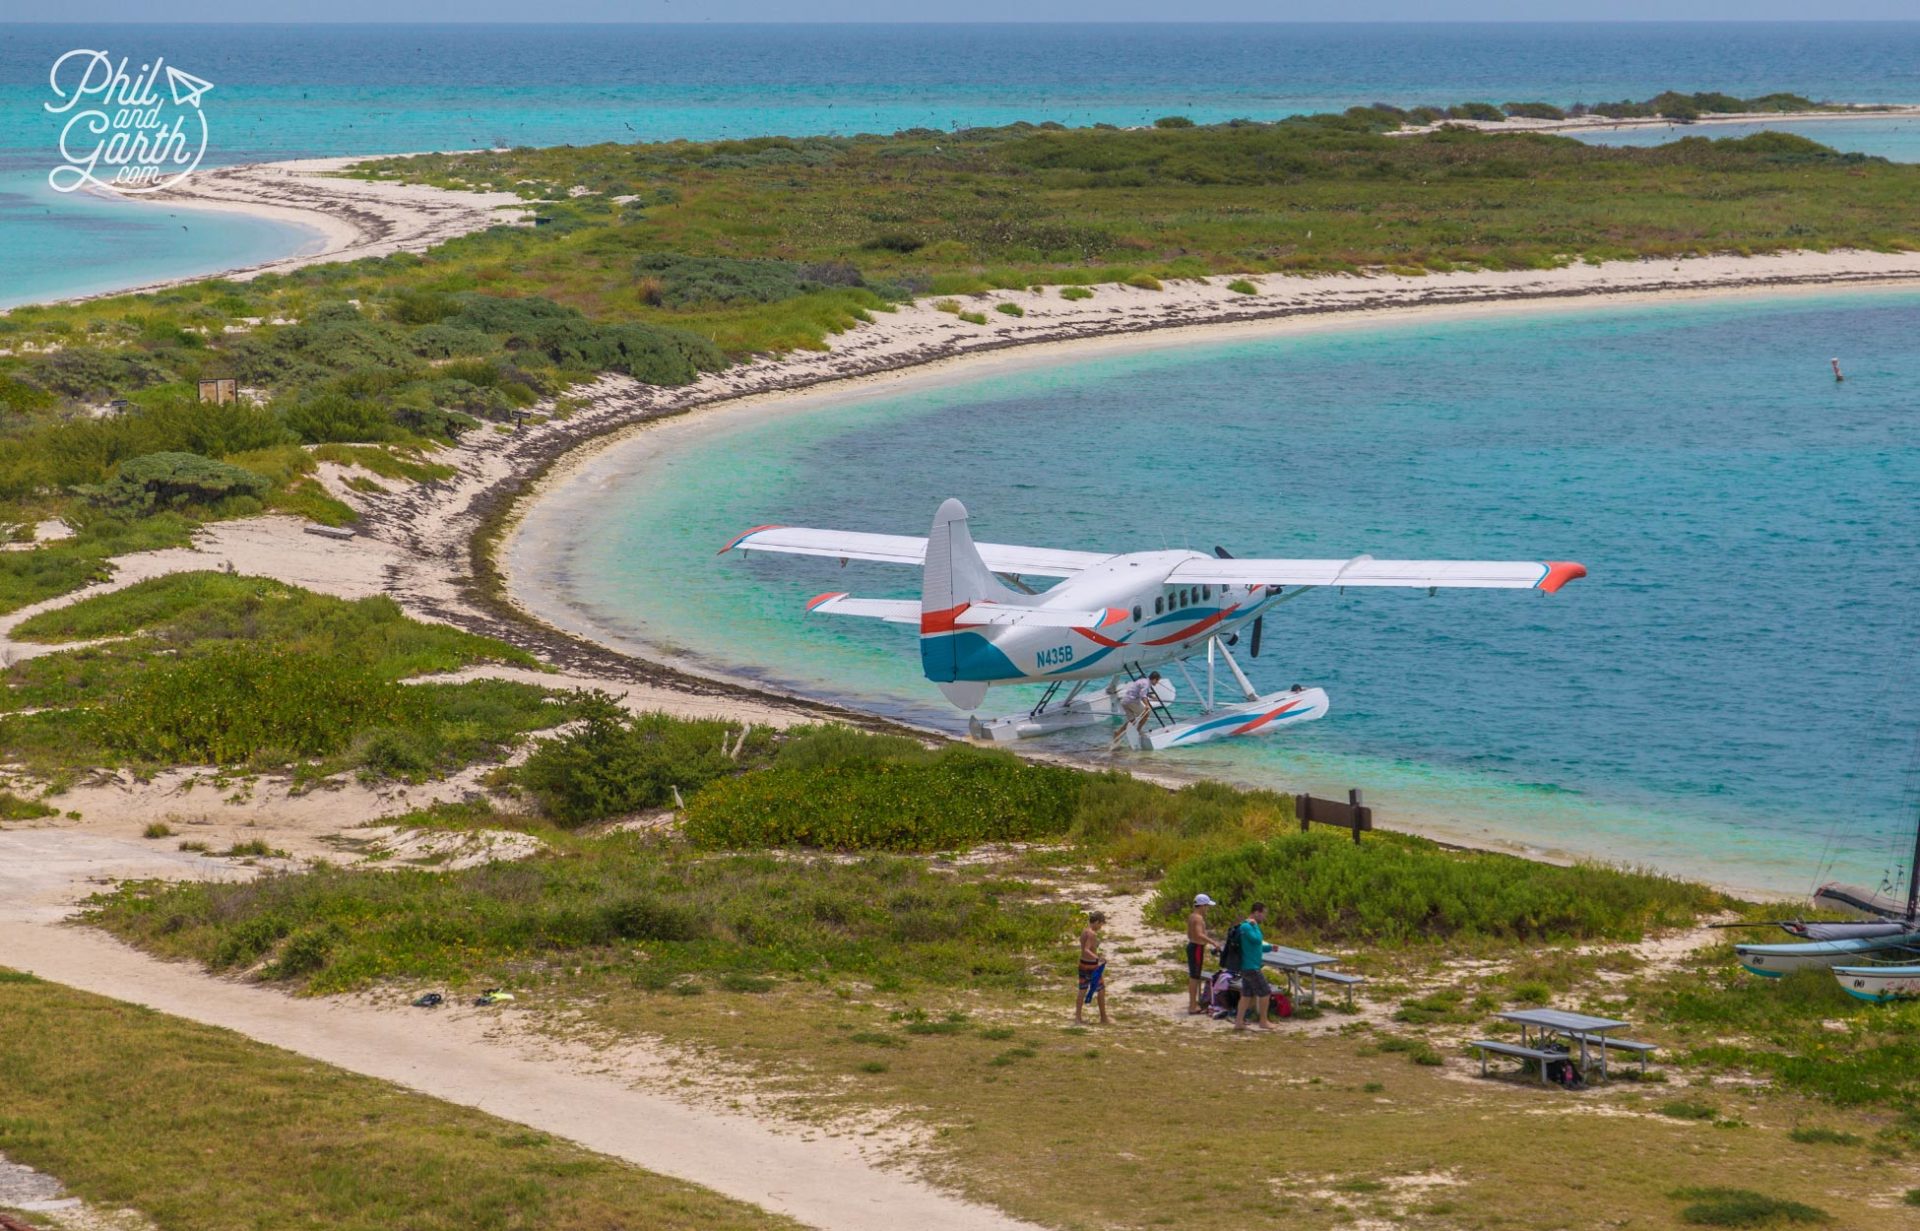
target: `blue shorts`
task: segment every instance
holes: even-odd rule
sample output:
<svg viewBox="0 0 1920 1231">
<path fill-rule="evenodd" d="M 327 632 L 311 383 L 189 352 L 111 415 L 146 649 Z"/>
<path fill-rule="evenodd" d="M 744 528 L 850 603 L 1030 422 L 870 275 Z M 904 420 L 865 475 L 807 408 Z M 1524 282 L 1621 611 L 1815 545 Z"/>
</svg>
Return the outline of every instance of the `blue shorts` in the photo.
<svg viewBox="0 0 1920 1231">
<path fill-rule="evenodd" d="M 1082 965 L 1079 971 L 1079 989 L 1082 995 L 1083 1003 L 1091 1003 L 1094 998 L 1102 989 L 1106 964 L 1102 962 L 1090 968 Z"/>
</svg>

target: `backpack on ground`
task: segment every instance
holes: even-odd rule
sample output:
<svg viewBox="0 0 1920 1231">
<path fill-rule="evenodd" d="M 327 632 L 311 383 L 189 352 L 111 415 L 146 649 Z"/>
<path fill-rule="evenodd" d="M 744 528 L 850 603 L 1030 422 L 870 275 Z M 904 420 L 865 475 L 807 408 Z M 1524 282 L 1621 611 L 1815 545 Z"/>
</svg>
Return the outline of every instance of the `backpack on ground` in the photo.
<svg viewBox="0 0 1920 1231">
<path fill-rule="evenodd" d="M 1276 992 L 1272 995 L 1269 1012 L 1269 1016 L 1273 1018 L 1290 1018 L 1294 1012 L 1294 1006 L 1289 992 Z"/>
</svg>

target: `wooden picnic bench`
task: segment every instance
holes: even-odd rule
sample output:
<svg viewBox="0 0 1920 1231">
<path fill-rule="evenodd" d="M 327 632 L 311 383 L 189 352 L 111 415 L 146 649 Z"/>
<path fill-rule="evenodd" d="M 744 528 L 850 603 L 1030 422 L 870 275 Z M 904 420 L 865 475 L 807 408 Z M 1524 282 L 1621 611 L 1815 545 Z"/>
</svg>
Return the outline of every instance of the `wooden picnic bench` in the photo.
<svg viewBox="0 0 1920 1231">
<path fill-rule="evenodd" d="M 1487 1057 L 1490 1052 L 1538 1062 L 1540 1079 L 1543 1084 L 1547 1083 L 1546 1068 L 1547 1062 L 1569 1058 L 1565 1052 L 1548 1051 L 1524 1045 L 1492 1040 L 1477 1040 L 1469 1043 L 1470 1047 L 1480 1050 L 1481 1076 L 1487 1076 Z"/>
</svg>

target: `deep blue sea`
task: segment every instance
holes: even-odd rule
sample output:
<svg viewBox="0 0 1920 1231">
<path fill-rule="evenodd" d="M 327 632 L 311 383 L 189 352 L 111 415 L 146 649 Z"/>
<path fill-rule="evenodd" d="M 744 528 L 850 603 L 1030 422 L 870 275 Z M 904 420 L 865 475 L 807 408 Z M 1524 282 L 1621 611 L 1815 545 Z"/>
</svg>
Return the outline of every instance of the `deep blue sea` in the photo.
<svg viewBox="0 0 1920 1231">
<path fill-rule="evenodd" d="M 1223 545 L 1237 555 L 1575 559 L 1592 573 L 1560 593 L 1320 591 L 1277 610 L 1251 676 L 1265 689 L 1304 681 L 1330 690 L 1331 717 L 1263 740 L 1232 741 L 1157 759 L 1249 781 L 1365 789 L 1388 822 L 1678 869 L 1737 885 L 1803 892 L 1825 871 L 1874 883 L 1912 844 L 1911 758 L 1920 724 L 1920 581 L 1912 568 L 1920 521 L 1920 294 L 1890 292 L 1403 324 L 1025 362 L 1011 371 L 841 397 L 803 411 L 735 411 L 616 447 L 533 511 L 509 558 L 520 587 L 554 621 L 717 669 L 956 729 L 963 721 L 920 676 L 912 629 L 805 614 L 805 599 L 830 588 L 878 598 L 918 595 L 913 571 L 781 557 L 713 555 L 735 533 L 766 522 L 922 534 L 942 497 L 962 497 L 981 540 L 1118 551 Z M 994 691 L 985 713 L 1024 711 L 1032 689 Z M 1056 737 L 1064 748 L 1097 747 L 1105 732 Z M 1843 355 L 1850 376 L 1837 386 L 1826 364 Z"/>
<path fill-rule="evenodd" d="M 1666 88 L 1796 92 L 1843 101 L 1920 101 L 1920 22 L 1839 24 L 1152 25 L 418 26 L 0 25 L 0 305 L 190 274 L 296 251 L 313 237 L 296 229 L 204 214 L 180 218 L 127 202 L 86 205 L 46 187 L 60 121 L 44 112 L 50 64 L 65 50 L 88 46 L 145 62 L 157 56 L 215 84 L 202 103 L 210 128 L 209 164 L 304 156 L 688 137 L 871 132 L 1044 120 L 1138 124 L 1175 112 L 1200 120 L 1269 118 L 1371 102 L 1588 101 L 1648 96 Z M 1920 157 L 1914 137 L 1853 124 L 1835 143 L 1897 157 Z"/>
</svg>

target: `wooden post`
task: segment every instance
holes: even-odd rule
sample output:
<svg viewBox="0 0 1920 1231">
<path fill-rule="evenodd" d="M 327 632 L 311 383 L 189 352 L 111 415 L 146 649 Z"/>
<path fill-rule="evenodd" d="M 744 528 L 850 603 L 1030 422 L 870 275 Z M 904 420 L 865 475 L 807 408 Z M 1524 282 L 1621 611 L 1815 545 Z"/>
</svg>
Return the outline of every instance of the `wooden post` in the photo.
<svg viewBox="0 0 1920 1231">
<path fill-rule="evenodd" d="M 1370 811 L 1362 805 L 1362 791 L 1356 788 L 1349 791 L 1349 803 L 1352 810 L 1351 821 L 1351 831 L 1353 840 L 1356 845 L 1361 842 L 1361 828 L 1370 828 Z"/>
</svg>

